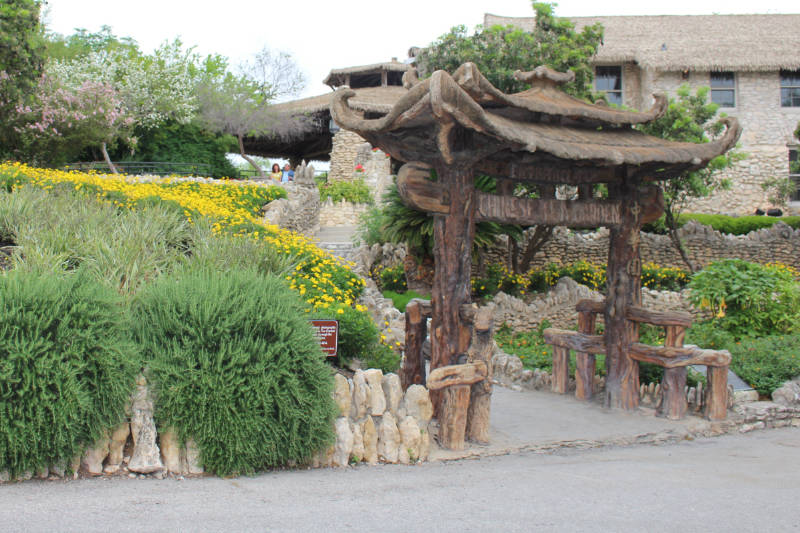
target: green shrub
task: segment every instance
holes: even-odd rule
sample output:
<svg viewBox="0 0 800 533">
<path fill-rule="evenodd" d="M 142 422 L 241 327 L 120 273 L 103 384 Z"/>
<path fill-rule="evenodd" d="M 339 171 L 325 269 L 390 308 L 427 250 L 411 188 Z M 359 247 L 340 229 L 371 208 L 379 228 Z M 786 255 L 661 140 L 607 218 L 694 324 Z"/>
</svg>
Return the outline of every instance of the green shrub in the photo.
<svg viewBox="0 0 800 533">
<path fill-rule="evenodd" d="M 416 298 L 430 300 L 430 295 L 417 293 L 416 291 L 410 290 L 403 293 L 399 293 L 387 290 L 383 292 L 383 296 L 392 300 L 395 308 L 402 312 L 405 312 L 406 307 L 410 300 Z"/>
<path fill-rule="evenodd" d="M 403 264 L 398 264 L 393 266 L 384 268 L 380 274 L 381 285 L 383 290 L 387 290 L 402 293 L 408 289 L 405 271 Z"/>
<path fill-rule="evenodd" d="M 332 400 L 333 380 L 298 298 L 281 279 L 248 271 L 218 272 L 186 269 L 160 278 L 143 289 L 135 306 L 136 332 L 144 357 L 149 361 L 149 371 L 157 398 L 156 415 L 158 426 L 175 428 L 181 441 L 191 438 L 198 443 L 204 469 L 222 476 L 253 472 L 295 461 L 306 461 L 317 451 L 332 442 L 332 422 L 336 411 Z"/>
<path fill-rule="evenodd" d="M 681 227 L 691 220 L 710 227 L 722 233 L 737 235 L 744 235 L 752 231 L 770 227 L 778 222 L 782 222 L 795 229 L 800 228 L 800 216 L 771 217 L 767 216 L 743 216 L 735 217 L 726 215 L 683 213 L 677 217 L 677 226 Z M 663 216 L 656 221 L 643 226 L 643 231 L 651 233 L 666 234 L 668 230 Z"/>
<path fill-rule="evenodd" d="M 308 318 L 321 319 L 335 319 L 339 321 L 338 347 L 337 357 L 341 366 L 346 366 L 354 359 L 361 359 L 369 355 L 379 343 L 379 331 L 369 314 L 344 305 L 338 305 L 329 309 L 318 308 L 311 312 Z"/>
<path fill-rule="evenodd" d="M 745 339 L 732 345 L 730 349 L 732 357 L 731 368 L 737 375 L 747 382 L 762 395 L 769 395 L 786 381 L 794 378 L 800 375 L 800 335 L 775 335 L 756 339 Z"/>
<path fill-rule="evenodd" d="M 689 285 L 691 289 L 690 300 L 698 308 L 709 310 L 713 314 L 713 323 L 737 337 L 759 337 L 779 333 L 789 333 L 800 330 L 800 285 L 794 279 L 791 272 L 778 266 L 766 266 L 737 259 L 727 259 L 713 263 L 694 275 Z"/>
<path fill-rule="evenodd" d="M 359 217 L 354 240 L 356 245 L 363 243 L 369 246 L 376 244 L 382 244 L 387 241 L 383 233 L 384 217 L 382 209 L 378 207 L 372 206 L 361 214 Z"/>
<path fill-rule="evenodd" d="M 326 181 L 325 183 L 318 185 L 320 193 L 320 200 L 324 202 L 329 198 L 335 203 L 344 200 L 353 203 L 373 203 L 370 187 L 362 179 L 352 181 L 346 180 L 339 180 L 331 182 Z"/>
<path fill-rule="evenodd" d="M 384 374 L 389 373 L 396 372 L 400 365 L 401 356 L 390 347 L 384 344 L 378 343 L 365 353 L 362 362 L 362 368 L 377 368 L 382 370 Z"/>
<path fill-rule="evenodd" d="M 96 442 L 105 431 L 120 423 L 140 367 L 135 348 L 129 337 L 128 318 L 119 294 L 107 287 L 99 284 L 83 272 L 57 275 L 32 272 L 12 272 L 0 277 L 0 471 L 8 470 L 13 477 L 27 471 L 37 471 L 53 465 L 67 466 L 74 457 Z"/>
</svg>

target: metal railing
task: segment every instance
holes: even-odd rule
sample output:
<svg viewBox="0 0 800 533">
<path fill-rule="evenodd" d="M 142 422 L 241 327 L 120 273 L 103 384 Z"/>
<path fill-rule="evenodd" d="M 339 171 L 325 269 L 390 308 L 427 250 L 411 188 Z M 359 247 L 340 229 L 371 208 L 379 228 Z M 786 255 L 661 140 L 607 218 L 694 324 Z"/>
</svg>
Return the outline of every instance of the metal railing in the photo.
<svg viewBox="0 0 800 533">
<path fill-rule="evenodd" d="M 113 162 L 114 166 L 121 172 L 128 174 L 150 174 L 162 176 L 167 175 L 194 176 L 202 176 L 207 177 L 212 175 L 212 166 L 208 164 L 176 162 L 144 162 L 134 161 L 126 162 Z M 96 161 L 94 162 L 82 162 L 72 163 L 63 168 L 67 170 L 89 171 L 93 170 L 105 172 L 109 171 L 107 163 L 103 161 Z"/>
</svg>

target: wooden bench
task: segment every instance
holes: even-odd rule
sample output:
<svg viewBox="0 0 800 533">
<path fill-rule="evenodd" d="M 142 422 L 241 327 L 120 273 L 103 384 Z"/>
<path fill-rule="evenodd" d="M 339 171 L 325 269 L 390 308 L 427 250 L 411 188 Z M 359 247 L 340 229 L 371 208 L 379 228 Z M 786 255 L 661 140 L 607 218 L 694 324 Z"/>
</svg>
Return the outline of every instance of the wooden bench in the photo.
<svg viewBox="0 0 800 533">
<path fill-rule="evenodd" d="M 685 390 L 688 365 L 707 365 L 707 380 L 704 416 L 711 420 L 724 420 L 727 414 L 727 377 L 731 356 L 727 350 L 709 350 L 683 345 L 686 330 L 692 323 L 692 315 L 682 312 L 664 312 L 648 310 L 639 306 L 628 306 L 624 316 L 632 322 L 652 324 L 665 328 L 666 336 L 664 346 L 651 346 L 637 342 L 631 343 L 627 351 L 629 357 L 635 361 L 652 363 L 664 367 L 664 376 L 661 383 L 661 398 L 656 410 L 656 415 L 676 420 L 683 418 L 688 406 Z M 575 306 L 579 314 L 577 331 L 549 328 L 544 331 L 545 341 L 553 346 L 553 362 L 552 391 L 563 394 L 567 392 L 569 379 L 569 350 L 576 351 L 576 397 L 585 400 L 591 399 L 594 375 L 596 367 L 595 355 L 606 351 L 604 336 L 595 334 L 596 315 L 605 311 L 605 302 L 582 300 Z"/>
</svg>

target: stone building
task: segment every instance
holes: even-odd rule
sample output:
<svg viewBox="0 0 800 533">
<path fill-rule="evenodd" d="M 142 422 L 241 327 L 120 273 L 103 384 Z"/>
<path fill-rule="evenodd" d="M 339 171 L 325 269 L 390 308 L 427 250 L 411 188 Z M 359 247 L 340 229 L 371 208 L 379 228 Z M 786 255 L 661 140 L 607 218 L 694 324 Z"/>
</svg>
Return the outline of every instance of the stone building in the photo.
<svg viewBox="0 0 800 533">
<path fill-rule="evenodd" d="M 603 43 L 593 61 L 595 69 L 595 90 L 605 93 L 609 102 L 637 109 L 650 108 L 653 93 L 664 92 L 673 94 L 684 83 L 693 88 L 710 86 L 712 100 L 720 104 L 720 112 L 737 117 L 743 127 L 741 149 L 749 156 L 727 172 L 733 187 L 697 201 L 688 207 L 687 211 L 735 214 L 752 214 L 756 209 L 771 207 L 761 184 L 768 178 L 789 176 L 791 159 L 798 160 L 798 142 L 793 133 L 800 121 L 800 15 L 705 15 L 701 16 L 630 16 L 570 17 L 577 29 L 599 22 L 605 27 Z M 486 14 L 483 27 L 512 25 L 527 30 L 533 29 L 534 17 L 504 17 Z M 791 175 L 798 187 L 789 202 L 788 212 L 800 212 L 800 175 Z"/>
</svg>

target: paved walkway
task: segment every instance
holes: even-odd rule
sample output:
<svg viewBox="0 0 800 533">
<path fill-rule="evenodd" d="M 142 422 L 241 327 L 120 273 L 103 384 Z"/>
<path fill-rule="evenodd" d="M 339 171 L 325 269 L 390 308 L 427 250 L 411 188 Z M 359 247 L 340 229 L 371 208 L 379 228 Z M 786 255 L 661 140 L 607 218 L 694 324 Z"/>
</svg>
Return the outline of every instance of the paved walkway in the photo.
<svg viewBox="0 0 800 533">
<path fill-rule="evenodd" d="M 352 239 L 357 228 L 353 226 L 337 226 L 335 227 L 325 227 L 320 229 L 314 237 L 319 241 L 318 246 L 334 255 L 347 259 L 349 259 L 355 248 L 353 245 Z"/>
<path fill-rule="evenodd" d="M 697 416 L 688 415 L 684 420 L 676 421 L 655 417 L 653 409 L 642 408 L 634 412 L 606 409 L 596 402 L 584 402 L 576 400 L 573 395 L 559 395 L 544 391 L 515 391 L 496 385 L 493 390 L 491 419 L 491 443 L 487 446 L 471 445 L 461 453 L 437 449 L 432 455 L 432 460 L 444 460 L 475 456 L 492 456 L 528 450 L 549 451 L 559 448 L 590 448 L 641 443 L 653 443 L 676 442 L 696 434 L 714 432 L 713 424 Z"/>
</svg>

